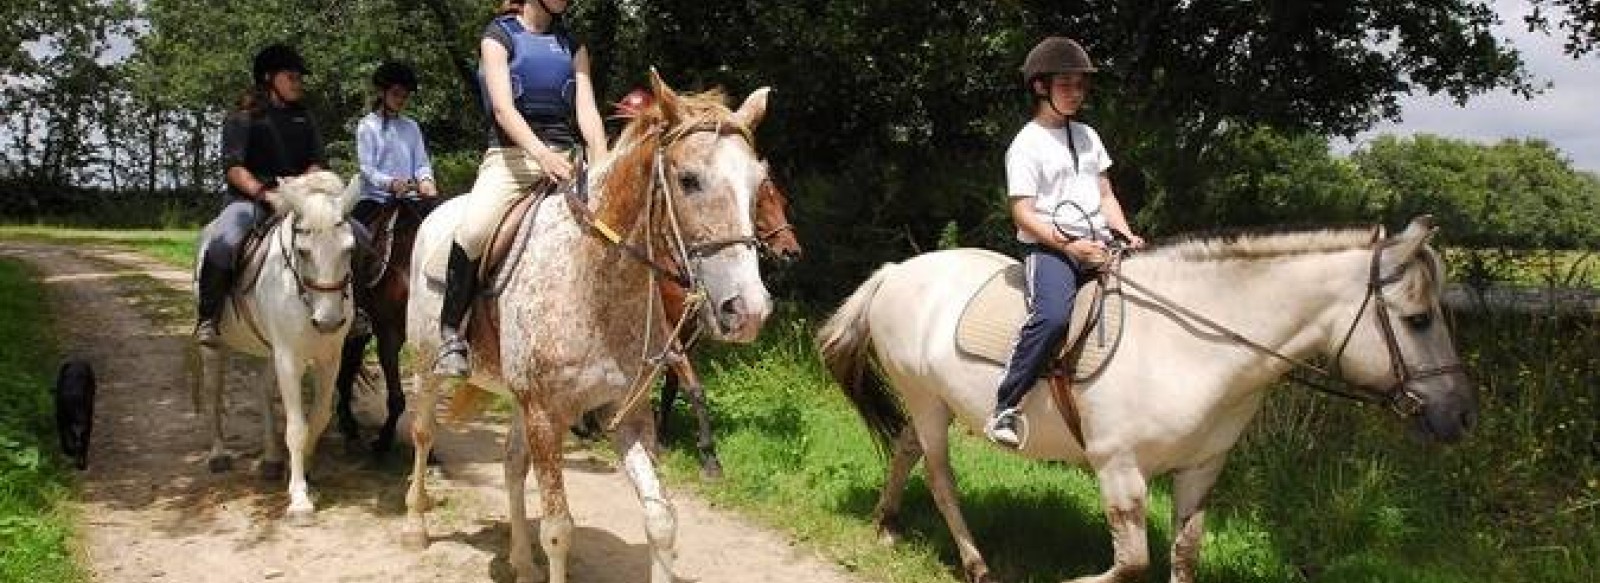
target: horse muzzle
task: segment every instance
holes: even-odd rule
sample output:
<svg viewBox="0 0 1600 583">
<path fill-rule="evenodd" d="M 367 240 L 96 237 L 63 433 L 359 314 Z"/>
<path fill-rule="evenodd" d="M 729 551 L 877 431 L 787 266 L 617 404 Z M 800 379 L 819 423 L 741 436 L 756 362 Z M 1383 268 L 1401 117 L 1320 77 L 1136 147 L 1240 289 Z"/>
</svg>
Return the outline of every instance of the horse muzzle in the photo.
<svg viewBox="0 0 1600 583">
<path fill-rule="evenodd" d="M 716 303 L 712 311 L 717 339 L 737 343 L 746 343 L 754 341 L 771 310 L 770 300 L 763 294 L 758 298 L 751 298 L 743 294 L 739 294 L 724 299 Z"/>
<path fill-rule="evenodd" d="M 323 334 L 334 334 L 343 330 L 345 324 L 348 319 L 342 316 L 336 319 L 318 318 L 312 318 L 312 324 L 315 330 Z"/>
</svg>

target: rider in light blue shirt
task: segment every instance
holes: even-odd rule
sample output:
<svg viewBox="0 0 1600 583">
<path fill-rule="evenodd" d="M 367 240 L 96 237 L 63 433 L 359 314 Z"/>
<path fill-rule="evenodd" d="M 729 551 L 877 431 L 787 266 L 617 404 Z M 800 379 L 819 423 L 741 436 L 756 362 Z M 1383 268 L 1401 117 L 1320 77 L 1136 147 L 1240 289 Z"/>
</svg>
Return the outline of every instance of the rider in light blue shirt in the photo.
<svg viewBox="0 0 1600 583">
<path fill-rule="evenodd" d="M 406 99 L 417 88 L 416 77 L 410 67 L 397 63 L 385 63 L 374 76 L 374 83 L 380 92 L 377 106 L 359 122 L 356 132 L 362 191 L 361 207 L 376 207 L 398 194 L 414 190 L 425 197 L 437 196 L 432 167 L 418 123 L 401 113 Z M 357 217 L 367 219 L 364 213 L 358 208 Z"/>
</svg>

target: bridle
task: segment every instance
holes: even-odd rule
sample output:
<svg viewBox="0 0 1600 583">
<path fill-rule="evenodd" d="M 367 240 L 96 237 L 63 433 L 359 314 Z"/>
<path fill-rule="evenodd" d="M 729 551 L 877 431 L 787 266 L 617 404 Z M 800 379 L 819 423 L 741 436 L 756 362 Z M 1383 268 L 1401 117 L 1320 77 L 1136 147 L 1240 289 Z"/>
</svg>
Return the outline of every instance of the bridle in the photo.
<svg viewBox="0 0 1600 583">
<path fill-rule="evenodd" d="M 786 221 L 784 223 L 763 232 L 757 233 L 756 238 L 759 247 L 770 255 L 772 247 L 771 240 L 785 232 L 794 230 L 794 226 L 790 223 Z M 772 184 L 772 179 L 768 177 L 763 179 L 762 186 L 764 187 Z M 759 200 L 760 193 L 758 188 L 757 196 Z"/>
<path fill-rule="evenodd" d="M 1415 417 L 1423 412 L 1427 401 L 1412 387 L 1417 382 L 1438 376 L 1457 375 L 1465 376 L 1467 370 L 1459 361 L 1429 368 L 1417 368 L 1407 365 L 1389 317 L 1390 307 L 1383 294 L 1384 288 L 1401 280 L 1411 262 L 1386 275 L 1381 273 L 1382 251 L 1396 243 L 1392 241 L 1374 241 L 1366 293 L 1333 358 L 1334 368 L 1332 372 L 1315 365 L 1279 352 L 1173 302 L 1113 269 L 1111 275 L 1130 287 L 1176 313 L 1205 326 L 1237 343 L 1292 365 L 1291 379 L 1314 390 L 1368 404 L 1381 405 L 1403 418 Z M 1343 373 L 1342 358 L 1369 305 L 1373 307 L 1390 358 L 1393 383 L 1386 386 L 1372 386 L 1350 382 Z"/>
<path fill-rule="evenodd" d="M 323 282 L 310 278 L 300 271 L 300 267 L 290 252 L 301 230 L 292 223 L 292 217 L 287 217 L 283 220 L 287 224 L 287 241 L 280 240 L 280 254 L 286 268 L 294 277 L 300 299 L 309 309 L 311 293 L 342 293 L 347 299 L 350 294 L 349 285 L 352 279 L 352 269 L 347 269 L 341 279 L 331 282 Z M 341 219 L 333 228 L 346 225 L 347 219 Z"/>
<path fill-rule="evenodd" d="M 665 278 L 688 290 L 682 315 L 658 354 L 648 354 L 655 318 L 647 316 L 643 336 L 646 353 L 640 356 L 647 365 L 636 378 L 621 406 L 617 407 L 609 424 L 611 430 L 647 395 L 655 377 L 666 363 L 683 357 L 676 339 L 687 323 L 705 306 L 707 294 L 700 282 L 699 273 L 702 259 L 729 247 L 746 246 L 758 251 L 761 239 L 752 235 L 736 235 L 691 243 L 685 241 L 676 205 L 677 191 L 669 176 L 666 152 L 671 145 L 691 134 L 739 135 L 754 151 L 755 143 L 751 130 L 741 124 L 720 120 L 701 120 L 681 125 L 662 133 L 653 153 L 653 176 L 645 196 L 645 208 L 630 233 L 643 229 L 646 243 L 643 248 L 624 239 L 617 230 L 594 215 L 574 188 L 567 189 L 564 196 L 573 215 L 579 223 L 597 233 L 611 245 L 649 269 L 650 276 L 646 296 L 651 305 L 647 313 L 655 313 L 653 304 L 660 299 L 656 287 L 656 277 Z M 665 262 L 656 257 L 657 239 L 653 220 L 659 200 L 669 231 L 663 234 L 669 254 Z"/>
</svg>

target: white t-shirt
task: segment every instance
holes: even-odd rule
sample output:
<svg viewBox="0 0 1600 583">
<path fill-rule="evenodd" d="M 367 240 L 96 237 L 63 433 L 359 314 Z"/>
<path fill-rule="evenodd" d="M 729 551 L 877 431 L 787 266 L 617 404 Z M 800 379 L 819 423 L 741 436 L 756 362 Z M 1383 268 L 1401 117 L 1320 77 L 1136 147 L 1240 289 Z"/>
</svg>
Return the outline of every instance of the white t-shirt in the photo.
<svg viewBox="0 0 1600 583">
<path fill-rule="evenodd" d="M 1100 212 L 1101 194 L 1099 188 L 1100 177 L 1113 163 L 1096 131 L 1087 125 L 1071 121 L 1068 128 L 1048 128 L 1030 120 L 1016 135 L 1006 153 L 1005 161 L 1008 193 L 1012 197 L 1033 197 L 1033 209 L 1044 222 L 1059 225 L 1067 234 L 1080 237 L 1087 236 L 1093 231 L 1105 236 L 1109 231 L 1104 215 Z M 1038 243 L 1032 236 L 1019 229 L 1016 238 L 1025 243 Z M 1077 153 L 1075 167 L 1073 152 L 1074 145 Z"/>
</svg>

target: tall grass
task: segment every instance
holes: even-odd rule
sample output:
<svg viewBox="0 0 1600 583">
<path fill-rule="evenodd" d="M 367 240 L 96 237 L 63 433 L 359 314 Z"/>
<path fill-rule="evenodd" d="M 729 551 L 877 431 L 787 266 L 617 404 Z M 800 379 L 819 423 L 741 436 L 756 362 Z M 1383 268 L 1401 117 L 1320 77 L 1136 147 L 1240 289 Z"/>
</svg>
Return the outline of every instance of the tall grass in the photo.
<svg viewBox="0 0 1600 583">
<path fill-rule="evenodd" d="M 29 273 L 20 262 L 0 259 L 0 345 L 5 349 L 0 351 L 0 581 L 69 582 L 85 580 L 70 551 L 72 537 L 71 520 L 62 503 L 71 494 L 70 482 L 53 444 L 52 400 L 50 390 L 57 352 L 54 340 L 49 334 L 48 308 L 42 289 L 30 281 Z"/>
<path fill-rule="evenodd" d="M 1278 387 L 1236 452 L 1213 495 L 1200 574 L 1208 581 L 1521 581 L 1588 582 L 1600 563 L 1600 442 L 1596 442 L 1597 361 L 1600 357 L 1600 326 L 1592 319 L 1493 315 L 1460 318 L 1458 336 L 1464 359 L 1483 386 L 1481 422 L 1467 442 L 1447 449 L 1419 443 L 1385 412 L 1321 397 L 1290 386 Z M 808 542 L 843 565 L 881 581 L 954 581 L 955 551 L 918 471 L 903 508 L 909 543 L 891 550 L 875 544 L 869 518 L 885 469 L 860 422 L 826 377 L 810 346 L 813 321 L 791 312 L 771 325 L 755 347 L 711 349 L 699 359 L 713 406 L 727 478 L 721 483 L 700 482 L 686 429 L 666 456 L 672 475 L 719 503 L 739 508 Z M 1101 570 L 1109 563 L 1110 543 L 1092 475 L 1076 468 L 1030 462 L 998 452 L 971 436 L 957 434 L 952 452 L 967 518 L 993 569 L 1007 581 L 1054 581 Z M 1163 579 L 1170 536 L 1170 503 L 1164 479 L 1154 489 L 1150 520 L 1157 577 Z M 693 421 L 678 412 L 675 426 L 688 428 Z"/>
</svg>

